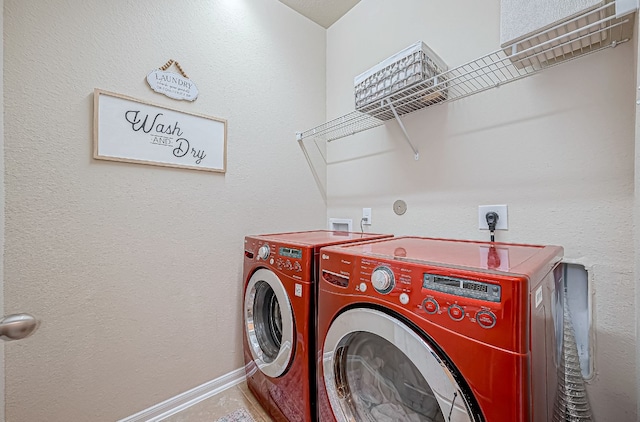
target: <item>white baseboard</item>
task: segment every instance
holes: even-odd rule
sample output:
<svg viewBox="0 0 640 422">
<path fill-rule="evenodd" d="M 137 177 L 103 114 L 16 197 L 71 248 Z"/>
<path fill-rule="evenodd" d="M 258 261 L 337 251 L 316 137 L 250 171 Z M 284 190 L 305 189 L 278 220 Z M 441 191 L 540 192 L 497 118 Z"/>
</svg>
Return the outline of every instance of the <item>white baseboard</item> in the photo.
<svg viewBox="0 0 640 422">
<path fill-rule="evenodd" d="M 212 396 L 236 385 L 242 382 L 246 379 L 245 374 L 245 368 L 242 367 L 220 377 L 185 392 L 126 418 L 120 420 L 117 422 L 158 422 L 189 407 L 194 405 Z"/>
</svg>

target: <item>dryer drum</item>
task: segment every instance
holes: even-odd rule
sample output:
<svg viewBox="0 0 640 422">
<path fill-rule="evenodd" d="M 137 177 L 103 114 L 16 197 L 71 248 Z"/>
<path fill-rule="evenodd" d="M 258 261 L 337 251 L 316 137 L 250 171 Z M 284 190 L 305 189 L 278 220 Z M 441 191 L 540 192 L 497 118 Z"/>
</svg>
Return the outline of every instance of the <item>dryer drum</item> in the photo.
<svg viewBox="0 0 640 422">
<path fill-rule="evenodd" d="M 256 286 L 256 293 L 254 305 L 254 321 L 258 342 L 265 356 L 265 362 L 272 362 L 277 356 L 280 349 L 282 338 L 282 318 L 278 301 L 273 290 L 266 282 L 259 282 Z"/>
<path fill-rule="evenodd" d="M 293 311 L 284 286 L 279 278 L 271 271 L 264 269 L 260 269 L 252 275 L 247 284 L 244 302 L 244 320 L 248 349 L 254 362 L 260 371 L 269 377 L 278 377 L 285 373 L 290 364 L 293 355 L 294 327 Z"/>
</svg>

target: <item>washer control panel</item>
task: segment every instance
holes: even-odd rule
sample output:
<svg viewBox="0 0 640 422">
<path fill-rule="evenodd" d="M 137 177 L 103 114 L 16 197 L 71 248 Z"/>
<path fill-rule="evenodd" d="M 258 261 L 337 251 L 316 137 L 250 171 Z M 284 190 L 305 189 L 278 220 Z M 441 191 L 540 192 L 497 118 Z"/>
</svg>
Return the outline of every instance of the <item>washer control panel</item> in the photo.
<svg viewBox="0 0 640 422">
<path fill-rule="evenodd" d="M 375 304 L 387 308 L 391 311 L 404 313 L 419 321 L 425 321 L 455 333 L 495 345 L 508 350 L 520 350 L 525 342 L 520 334 L 527 331 L 518 327 L 526 322 L 526 294 L 521 293 L 528 291 L 528 280 L 524 277 L 487 273 L 458 268 L 449 268 L 444 266 L 386 259 L 372 256 L 356 256 L 340 253 L 339 248 L 324 248 L 321 252 L 320 266 L 321 274 L 320 289 L 329 291 L 333 294 L 344 295 L 354 302 Z"/>
</svg>

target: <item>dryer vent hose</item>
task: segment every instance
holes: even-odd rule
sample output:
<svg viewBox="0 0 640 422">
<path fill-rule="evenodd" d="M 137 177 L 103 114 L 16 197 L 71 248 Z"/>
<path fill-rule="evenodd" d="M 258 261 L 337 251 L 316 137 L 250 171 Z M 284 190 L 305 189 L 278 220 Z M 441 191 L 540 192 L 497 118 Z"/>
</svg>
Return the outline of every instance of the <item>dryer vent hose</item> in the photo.
<svg viewBox="0 0 640 422">
<path fill-rule="evenodd" d="M 563 315 L 564 322 L 563 329 L 563 348 L 558 370 L 558 390 L 554 406 L 553 417 L 553 422 L 592 422 L 592 414 L 587 395 L 584 379 L 581 372 L 580 361 L 570 312 L 567 300 L 567 293 L 565 289 L 563 305 L 564 310 Z"/>
</svg>

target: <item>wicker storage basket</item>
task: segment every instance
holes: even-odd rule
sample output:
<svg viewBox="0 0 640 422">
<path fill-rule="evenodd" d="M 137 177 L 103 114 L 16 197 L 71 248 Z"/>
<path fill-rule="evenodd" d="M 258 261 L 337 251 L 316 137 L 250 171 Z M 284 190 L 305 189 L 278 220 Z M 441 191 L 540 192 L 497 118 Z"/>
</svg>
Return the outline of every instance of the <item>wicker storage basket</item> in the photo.
<svg viewBox="0 0 640 422">
<path fill-rule="evenodd" d="M 378 111 L 383 114 L 375 116 L 384 119 L 394 117 L 388 111 L 380 110 L 381 105 L 380 101 L 386 98 L 396 100 L 401 99 L 402 95 L 393 95 L 399 93 L 405 93 L 410 96 L 419 90 L 422 95 L 418 100 L 422 102 L 420 108 L 446 99 L 447 92 L 441 76 L 436 89 L 429 91 L 429 87 L 436 85 L 436 77 L 448 69 L 443 60 L 420 40 L 354 78 L 355 91 L 355 104 L 356 110 L 375 115 Z M 406 90 L 412 86 L 416 89 Z M 402 100 L 398 103 L 402 106 Z"/>
</svg>

